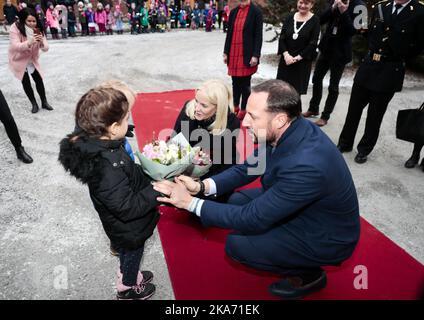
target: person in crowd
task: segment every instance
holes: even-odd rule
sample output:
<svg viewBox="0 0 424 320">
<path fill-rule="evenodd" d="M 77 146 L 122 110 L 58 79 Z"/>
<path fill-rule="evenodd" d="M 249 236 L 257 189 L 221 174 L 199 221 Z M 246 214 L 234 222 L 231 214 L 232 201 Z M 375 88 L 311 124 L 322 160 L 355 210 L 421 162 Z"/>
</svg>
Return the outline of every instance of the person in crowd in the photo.
<svg viewBox="0 0 424 320">
<path fill-rule="evenodd" d="M 54 3 L 49 2 L 48 4 L 48 8 L 46 12 L 46 18 L 47 26 L 49 27 L 51 35 L 52 35 L 52 39 L 59 39 L 58 30 L 59 28 L 58 13 L 53 4 Z"/>
<path fill-rule="evenodd" d="M 121 7 L 121 0 L 117 0 L 117 1 L 114 8 L 114 13 L 115 23 L 117 34 L 123 34 L 123 15 Z"/>
<path fill-rule="evenodd" d="M 77 15 L 78 19 L 78 23 L 80 27 L 81 32 L 81 36 L 87 36 L 89 35 L 88 30 L 88 22 L 86 14 L 86 9 L 83 2 L 81 1 L 79 2 L 78 3 L 78 10 Z"/>
<path fill-rule="evenodd" d="M 352 59 L 352 38 L 362 26 L 355 27 L 354 23 L 361 11 L 356 9 L 365 4 L 360 0 L 331 0 L 329 7 L 324 12 L 320 18 L 321 25 L 326 25 L 326 29 L 319 43 L 319 54 L 312 79 L 313 89 L 308 111 L 303 113 L 304 117 L 318 116 L 319 112 L 319 106 L 321 101 L 323 88 L 323 80 L 328 71 L 330 71 L 330 81 L 328 89 L 328 94 L 323 111 L 320 118 L 315 123 L 319 126 L 325 126 L 330 118 L 336 104 L 339 92 L 339 84 L 345 67 Z"/>
<path fill-rule="evenodd" d="M 61 4 L 57 4 L 55 8 L 55 9 L 58 14 L 58 18 L 59 26 L 61 31 L 61 35 L 62 39 L 66 39 L 67 38 L 68 30 L 68 11 L 65 5 Z"/>
<path fill-rule="evenodd" d="M 158 20 L 158 11 L 156 7 L 155 3 L 152 2 L 150 6 L 150 8 L 148 12 L 149 21 L 150 29 L 152 32 L 156 32 L 157 28 Z"/>
<path fill-rule="evenodd" d="M 218 25 L 219 29 L 221 29 L 222 23 L 224 12 L 224 8 L 226 4 L 224 0 L 219 0 L 217 1 L 218 7 L 217 5 L 218 17 Z"/>
<path fill-rule="evenodd" d="M 227 255 L 236 261 L 256 269 L 276 273 L 284 278 L 270 285 L 269 289 L 271 293 L 282 298 L 296 299 L 326 287 L 326 274 L 322 266 L 338 266 L 352 255 L 360 236 L 360 223 L 358 199 L 354 183 L 345 160 L 329 137 L 313 123 L 302 117 L 300 96 L 292 86 L 280 80 L 269 80 L 253 88 L 247 107 L 247 113 L 243 123 L 261 145 L 255 152 L 256 162 L 251 158 L 203 181 L 196 181 L 187 176 L 176 177 L 175 182 L 168 181 L 154 182 L 154 189 L 162 194 L 157 200 L 192 212 L 199 217 L 204 226 L 212 226 L 234 230 L 227 238 L 225 249 Z M 228 192 L 234 192 L 226 203 L 218 203 L 211 200 L 200 199 L 198 195 L 218 195 Z M 260 177 L 261 187 L 254 189 L 235 190 L 252 182 Z"/>
<path fill-rule="evenodd" d="M 95 13 L 95 20 L 98 26 L 100 35 L 105 35 L 106 33 L 106 28 L 107 14 L 105 10 L 104 9 L 103 4 L 99 2 L 97 5 L 97 9 Z"/>
<path fill-rule="evenodd" d="M 224 7 L 223 15 L 222 16 L 223 27 L 223 31 L 225 34 L 228 30 L 228 22 L 230 11 L 228 4 L 227 3 Z"/>
<path fill-rule="evenodd" d="M 357 146 L 358 152 L 354 159 L 357 164 L 364 164 L 377 142 L 382 121 L 388 106 L 395 93 L 402 90 L 405 72 L 405 62 L 420 54 L 424 48 L 424 5 L 416 0 L 392 0 L 379 2 L 373 9 L 372 17 L 368 31 L 368 54 L 360 65 L 355 75 L 345 122 L 339 138 L 338 147 L 341 152 L 350 152 L 353 148 L 354 141 L 364 108 L 368 105 L 364 134 Z"/>
<path fill-rule="evenodd" d="M 182 8 L 179 13 L 179 21 L 181 28 L 186 28 L 187 24 L 187 14 L 184 8 Z"/>
<path fill-rule="evenodd" d="M 110 4 L 106 4 L 105 6 L 106 18 L 106 26 L 105 24 L 106 34 L 109 35 L 113 35 L 113 31 L 114 19 L 113 12 L 111 11 Z"/>
<path fill-rule="evenodd" d="M 193 10 L 190 4 L 190 1 L 186 1 L 183 7 L 184 10 L 186 15 L 186 27 L 189 28 L 191 27 L 192 18 L 192 14 Z"/>
<path fill-rule="evenodd" d="M 40 50 L 44 52 L 48 51 L 49 47 L 43 26 L 39 20 L 34 10 L 30 8 L 24 8 L 19 13 L 19 19 L 12 26 L 10 30 L 9 61 L 9 67 L 13 73 L 22 83 L 24 90 L 32 105 L 32 113 L 36 113 L 40 110 L 35 98 L 33 90 L 31 86 L 30 74 L 35 82 L 37 91 L 41 99 L 41 107 L 49 111 L 53 109 L 47 100 L 41 69 L 39 61 Z"/>
<path fill-rule="evenodd" d="M 4 6 L 3 7 L 3 13 L 5 21 L 5 23 L 4 25 L 7 32 L 8 30 L 13 23 L 17 20 L 18 15 L 18 11 L 16 7 L 12 4 L 11 0 L 6 0 L 6 2 Z"/>
<path fill-rule="evenodd" d="M 35 7 L 35 9 L 38 19 L 41 23 L 45 31 L 47 28 L 47 26 L 46 17 L 42 9 L 41 5 L 37 4 Z"/>
<path fill-rule="evenodd" d="M 205 9 L 205 20 L 206 18 L 205 31 L 207 32 L 211 32 L 212 30 L 214 16 L 214 12 L 213 8 L 212 8 L 207 5 L 207 9 Z"/>
<path fill-rule="evenodd" d="M 317 54 L 317 45 L 320 32 L 320 19 L 311 12 L 316 0 L 298 0 L 297 5 L 297 11 L 290 14 L 283 23 L 283 27 L 280 36 L 278 50 L 278 54 L 281 56 L 278 68 L 277 79 L 283 80 L 291 84 L 297 90 L 300 95 L 306 94 L 307 90 L 313 61 Z"/>
<path fill-rule="evenodd" d="M 139 33 L 148 33 L 149 31 L 149 16 L 148 12 L 147 3 L 145 3 L 143 4 L 145 5 L 141 4 L 138 10 L 139 14 L 140 25 L 139 29 Z"/>
<path fill-rule="evenodd" d="M 166 31 L 166 25 L 167 19 L 166 15 L 165 11 L 166 12 L 163 6 L 160 6 L 158 12 L 158 24 L 157 24 L 159 31 L 160 32 L 162 33 Z"/>
<path fill-rule="evenodd" d="M 205 82 L 197 88 L 194 99 L 186 102 L 181 110 L 174 127 L 175 134 L 182 133 L 189 142 L 191 146 L 200 146 L 204 152 L 210 155 L 213 164 L 207 175 L 213 175 L 223 171 L 233 165 L 237 163 L 239 156 L 236 147 L 237 139 L 240 127 L 240 122 L 234 113 L 231 90 L 227 86 L 222 80 L 210 80 Z"/>
<path fill-rule="evenodd" d="M 155 287 L 151 282 L 153 278 L 153 272 L 139 270 L 146 240 L 151 236 L 159 219 L 159 215 L 156 209 L 158 204 L 155 198 L 157 194 L 152 188 L 151 181 L 143 172 L 140 166 L 134 163 L 124 148 L 124 138 L 128 128 L 128 122 L 130 103 L 121 88 L 116 89 L 97 87 L 90 90 L 82 96 L 77 104 L 75 115 L 76 130 L 61 141 L 60 146 L 59 160 L 65 170 L 89 188 L 90 197 L 103 225 L 106 234 L 112 243 L 118 247 L 120 264 L 117 274 L 117 298 L 124 300 L 142 300 L 147 299 L 155 293 Z"/>
<path fill-rule="evenodd" d="M 194 8 L 192 14 L 192 29 L 199 29 L 200 25 L 200 9 L 198 7 L 197 1 L 194 6 Z"/>
<path fill-rule="evenodd" d="M 33 162 L 33 160 L 29 154 L 27 153 L 22 145 L 22 141 L 16 124 L 12 114 L 5 98 L 1 90 L 0 91 L 0 120 L 3 124 L 5 128 L 7 134 L 11 142 L 15 149 L 16 153 L 18 159 L 24 163 L 28 164 Z"/>
<path fill-rule="evenodd" d="M 68 33 L 69 37 L 75 37 L 76 35 L 76 17 L 74 11 L 73 6 L 68 6 Z"/>
<path fill-rule="evenodd" d="M 91 36 L 95 36 L 96 34 L 96 26 L 95 13 L 93 10 L 93 5 L 90 3 L 88 3 L 87 6 L 85 13 L 87 21 L 88 29 L 90 37 Z"/>
<path fill-rule="evenodd" d="M 263 18 L 261 10 L 249 0 L 241 0 L 239 5 L 230 12 L 228 27 L 225 43 L 223 57 L 224 63 L 228 65 L 228 73 L 232 78 L 234 109 L 241 121 L 246 113 L 245 109 L 250 92 L 252 75 L 257 72 L 262 45 L 263 22 Z"/>
</svg>

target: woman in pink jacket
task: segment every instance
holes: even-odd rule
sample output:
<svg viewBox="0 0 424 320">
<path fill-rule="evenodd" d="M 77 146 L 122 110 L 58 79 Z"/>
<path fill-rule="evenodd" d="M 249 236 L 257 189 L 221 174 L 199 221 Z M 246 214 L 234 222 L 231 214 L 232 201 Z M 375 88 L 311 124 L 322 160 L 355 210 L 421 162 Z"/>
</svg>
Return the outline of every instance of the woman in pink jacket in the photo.
<svg viewBox="0 0 424 320">
<path fill-rule="evenodd" d="M 49 110 L 54 110 L 47 102 L 39 61 L 40 48 L 43 51 L 48 51 L 48 45 L 44 29 L 34 10 L 30 8 L 25 8 L 19 12 L 19 20 L 13 24 L 10 30 L 9 61 L 9 66 L 14 75 L 22 82 L 24 90 L 32 105 L 32 113 L 38 112 L 39 108 L 32 89 L 29 76 L 30 74 L 35 82 L 37 91 L 40 96 L 42 104 L 42 108 Z"/>
</svg>

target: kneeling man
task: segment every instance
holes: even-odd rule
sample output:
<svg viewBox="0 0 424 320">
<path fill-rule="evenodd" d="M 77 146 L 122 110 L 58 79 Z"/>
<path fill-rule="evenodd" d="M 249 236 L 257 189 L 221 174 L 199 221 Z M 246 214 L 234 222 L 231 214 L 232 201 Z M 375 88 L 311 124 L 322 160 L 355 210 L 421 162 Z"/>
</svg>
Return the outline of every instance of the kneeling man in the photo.
<svg viewBox="0 0 424 320">
<path fill-rule="evenodd" d="M 293 87 L 281 80 L 271 80 L 254 87 L 248 101 L 246 113 L 243 123 L 259 142 L 266 142 L 255 151 L 255 158 L 261 159 L 258 153 L 265 152 L 265 171 L 259 174 L 249 159 L 243 164 L 236 165 L 219 174 L 200 182 L 184 176 L 176 177 L 175 182 L 163 181 L 154 184 L 154 188 L 165 196 L 157 199 L 195 213 L 205 226 L 214 226 L 236 230 L 226 240 L 226 253 L 232 258 L 253 268 L 281 274 L 284 278 L 270 286 L 270 292 L 284 298 L 298 298 L 326 287 L 326 275 L 321 266 L 338 265 L 351 256 L 359 238 L 360 226 L 357 195 L 351 175 L 342 155 L 333 143 L 320 128 L 302 117 L 300 97 Z M 226 204 L 197 198 L 198 193 L 206 195 L 218 195 L 230 192 L 253 181 L 261 177 L 261 188 L 234 192 Z"/>
</svg>

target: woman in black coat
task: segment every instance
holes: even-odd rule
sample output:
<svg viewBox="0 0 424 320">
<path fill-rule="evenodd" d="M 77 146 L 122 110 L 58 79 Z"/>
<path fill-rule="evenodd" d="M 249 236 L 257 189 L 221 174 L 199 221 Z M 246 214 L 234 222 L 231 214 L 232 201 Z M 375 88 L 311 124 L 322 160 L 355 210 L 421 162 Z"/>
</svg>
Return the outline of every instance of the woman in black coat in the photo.
<svg viewBox="0 0 424 320">
<path fill-rule="evenodd" d="M 22 145 L 22 141 L 20 137 L 18 129 L 10 110 L 6 100 L 5 99 L 1 90 L 0 91 L 0 121 L 4 124 L 7 134 L 15 149 L 18 159 L 25 163 L 32 163 L 33 159 L 27 154 Z"/>
<path fill-rule="evenodd" d="M 209 80 L 202 84 L 196 91 L 195 99 L 186 102 L 177 119 L 174 128 L 175 134 L 182 133 L 189 142 L 191 146 L 198 146 L 202 147 L 203 151 L 209 154 L 213 163 L 209 171 L 204 178 L 217 174 L 237 163 L 239 155 L 236 148 L 237 139 L 240 127 L 240 121 L 235 115 L 231 101 L 232 95 L 226 84 L 219 80 Z"/>
<path fill-rule="evenodd" d="M 297 5 L 298 11 L 290 15 L 285 19 L 281 33 L 279 43 L 278 53 L 281 57 L 278 68 L 277 79 L 285 81 L 292 85 L 300 95 L 306 94 L 311 71 L 312 63 L 317 54 L 317 45 L 320 32 L 320 19 L 310 11 L 314 4 L 315 0 L 299 0 Z"/>
</svg>

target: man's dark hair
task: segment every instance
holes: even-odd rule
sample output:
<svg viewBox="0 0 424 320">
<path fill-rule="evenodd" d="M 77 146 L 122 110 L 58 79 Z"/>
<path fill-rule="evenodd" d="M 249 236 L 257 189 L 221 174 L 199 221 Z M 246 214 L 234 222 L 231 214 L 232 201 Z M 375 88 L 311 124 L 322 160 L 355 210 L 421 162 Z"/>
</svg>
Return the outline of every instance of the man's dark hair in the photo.
<svg viewBox="0 0 424 320">
<path fill-rule="evenodd" d="M 267 111 L 273 113 L 278 113 L 283 112 L 287 114 L 290 119 L 300 116 L 301 112 L 301 100 L 299 95 L 297 91 L 289 84 L 281 80 L 268 80 L 252 88 L 252 92 L 258 93 L 260 92 L 264 92 L 268 93 L 267 104 Z"/>
</svg>

